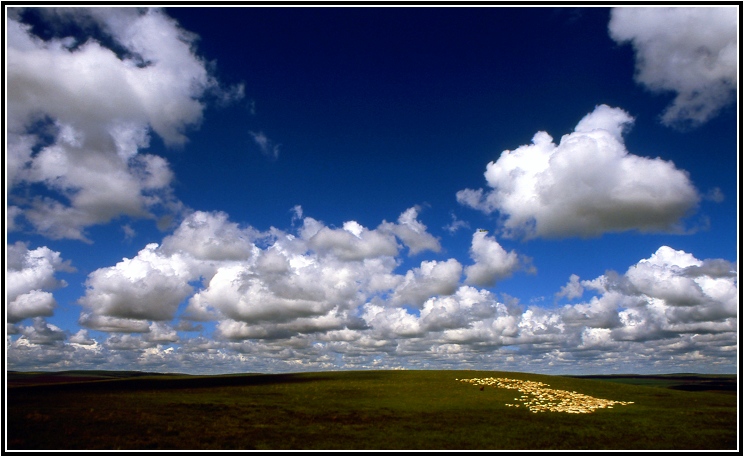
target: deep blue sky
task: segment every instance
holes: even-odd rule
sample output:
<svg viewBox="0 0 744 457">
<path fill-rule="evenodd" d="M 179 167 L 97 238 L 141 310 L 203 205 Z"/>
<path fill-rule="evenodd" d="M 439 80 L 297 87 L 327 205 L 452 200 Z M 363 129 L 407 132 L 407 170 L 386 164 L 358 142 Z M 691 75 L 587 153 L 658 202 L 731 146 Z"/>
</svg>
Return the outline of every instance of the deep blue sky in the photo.
<svg viewBox="0 0 744 457">
<path fill-rule="evenodd" d="M 383 367 L 482 367 L 547 372 L 604 372 L 733 371 L 735 364 L 730 348 L 738 327 L 731 287 L 737 288 L 737 132 L 735 96 L 725 61 L 718 78 L 673 82 L 644 79 L 639 54 L 658 45 L 685 57 L 688 50 L 730 42 L 727 18 L 706 11 L 668 17 L 654 7 L 645 12 L 658 32 L 649 39 L 637 20 L 618 17 L 615 32 L 610 33 L 610 8 L 413 7 L 307 8 L 169 8 L 144 14 L 120 10 L 5 11 L 11 19 L 33 26 L 38 53 L 20 44 L 27 31 L 9 37 L 9 87 L 20 94 L 9 101 L 9 147 L 20 166 L 7 171 L 12 181 L 6 206 L 15 216 L 6 244 L 25 243 L 22 254 L 45 246 L 77 270 L 53 266 L 57 287 L 28 263 L 16 267 L 17 303 L 9 316 L 9 368 L 101 367 L 206 372 Z M 615 169 L 598 160 L 573 161 L 553 191 L 535 199 L 551 200 L 523 229 L 537 232 L 510 236 L 505 222 L 518 211 L 464 202 L 463 189 L 481 189 L 485 196 L 496 189 L 483 178 L 487 165 L 546 131 L 557 145 L 587 115 L 604 116 L 601 105 L 634 119 L 619 139 L 628 169 L 614 177 L 634 184 L 602 193 Z M 135 148 L 137 157 L 163 157 L 172 176 L 154 190 L 144 185 L 139 158 L 117 161 L 115 143 L 94 143 L 95 134 L 110 135 L 116 121 L 138 126 L 150 139 Z M 150 243 L 159 243 L 155 264 L 164 278 L 150 282 L 93 279 L 125 259 L 134 259 Z M 131 175 L 158 204 L 142 203 L 148 218 L 127 209 L 103 217 L 104 208 L 126 207 L 115 192 L 105 197 L 95 183 Z M 384 273 L 341 253 L 356 248 L 342 227 L 350 220 L 399 245 L 393 256 L 380 244 L 370 245 L 363 261 L 393 261 Z M 217 230 L 171 248 L 166 247 L 198 213 L 212 221 L 220 211 L 243 235 Z M 293 240 L 300 243 L 291 267 L 280 280 L 260 268 L 255 259 Z M 699 106 L 713 106 L 710 116 L 662 118 L 676 98 L 692 92 L 704 94 Z M 406 289 L 403 277 L 429 260 L 459 266 L 444 279 L 418 278 Z M 426 228 L 416 240 L 437 245 L 417 252 L 399 231 L 409 208 Z M 331 291 L 344 288 L 327 278 L 348 267 L 359 289 L 355 300 L 336 303 Z M 47 204 L 46 196 L 77 212 L 74 221 L 46 213 L 47 229 L 32 215 Z M 570 226 L 572 211 L 602 220 L 568 232 L 552 232 L 543 214 Z M 70 81 L 82 79 L 63 62 L 94 62 L 91 80 L 76 93 Z M 612 205 L 638 191 L 637 209 L 613 222 Z M 311 305 L 294 296 L 294 285 L 307 282 L 323 289 Z M 302 234 L 304 217 L 320 221 L 329 233 L 325 241 Z M 35 290 L 52 293 L 55 303 L 37 309 L 21 296 Z M 683 27 L 719 29 L 720 41 L 700 42 Z M 232 268 L 243 268 L 231 288 L 208 283 Z M 573 274 L 584 281 L 581 295 L 558 294 Z M 116 175 L 88 164 L 104 156 L 121 167 Z M 232 245 L 205 260 L 194 253 L 198 246 Z M 54 146 L 74 165 L 65 169 L 43 152 Z M 211 318 L 193 318 L 198 301 L 220 311 Z M 588 176 L 589 192 L 581 199 L 569 184 Z M 11 140 L 35 134 L 29 156 Z M 361 284 L 387 274 L 388 288 L 372 290 Z M 131 84 L 133 95 L 106 108 L 123 85 Z M 670 174 L 647 177 L 649 164 L 656 158 Z M 65 94 L 35 102 L 24 90 Z M 318 266 L 323 275 L 311 280 L 300 259 Z M 172 292 L 178 306 L 159 312 L 158 293 L 167 302 Z M 180 125 L 186 141 L 175 141 L 164 126 Z M 480 314 L 463 295 L 480 290 Z M 177 273 L 177 252 L 186 257 L 189 273 Z M 155 41 L 159 33 L 182 32 L 181 39 Z M 130 318 L 118 332 L 100 323 Z M 653 225 L 653 229 L 624 222 L 637 216 Z M 667 263 L 651 258 L 657 251 L 674 253 Z M 65 140 L 65 126 L 79 133 L 77 143 Z M 73 35 L 79 47 L 52 46 Z M 718 273 L 705 273 L 717 258 L 725 262 Z M 247 234 L 272 230 L 279 241 Z M 366 340 L 388 341 L 383 349 L 372 350 Z M 141 58 L 138 71 L 117 66 Z M 190 99 L 202 102 L 196 115 L 186 107 Z M 45 115 L 46 137 L 33 119 Z M 441 312 L 444 325 L 423 319 Z M 213 352 L 195 351 L 194 345 L 206 342 Z M 172 222 L 157 228 L 154 219 L 165 216 Z M 498 250 L 520 259 L 511 265 Z M 245 242 L 253 246 L 252 255 L 239 250 Z M 689 304 L 677 295 L 698 296 Z M 651 359 L 627 354 L 657 353 Z M 90 187 L 92 198 L 77 200 Z M 95 55 L 85 42 L 104 50 Z M 543 173 L 534 192 L 548 181 Z M 116 74 L 132 76 L 116 83 Z"/>
</svg>

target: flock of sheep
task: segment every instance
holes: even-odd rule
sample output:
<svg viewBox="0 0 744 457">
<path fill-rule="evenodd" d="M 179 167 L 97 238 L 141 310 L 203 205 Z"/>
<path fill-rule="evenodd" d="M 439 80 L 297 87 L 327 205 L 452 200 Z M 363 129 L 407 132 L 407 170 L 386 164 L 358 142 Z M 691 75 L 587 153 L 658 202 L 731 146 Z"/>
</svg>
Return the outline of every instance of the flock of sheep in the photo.
<svg viewBox="0 0 744 457">
<path fill-rule="evenodd" d="M 478 386 L 483 390 L 487 386 L 517 390 L 523 394 L 513 400 L 522 402 L 527 409 L 534 413 L 543 412 L 565 412 L 575 414 L 591 413 L 600 408 L 613 408 L 613 405 L 628 405 L 634 403 L 629 401 L 616 401 L 597 398 L 575 392 L 548 388 L 549 385 L 541 382 L 504 378 L 472 378 L 468 379 L 456 379 L 456 381 L 466 382 Z M 513 404 L 507 403 L 506 406 L 519 408 L 521 404 Z"/>
</svg>

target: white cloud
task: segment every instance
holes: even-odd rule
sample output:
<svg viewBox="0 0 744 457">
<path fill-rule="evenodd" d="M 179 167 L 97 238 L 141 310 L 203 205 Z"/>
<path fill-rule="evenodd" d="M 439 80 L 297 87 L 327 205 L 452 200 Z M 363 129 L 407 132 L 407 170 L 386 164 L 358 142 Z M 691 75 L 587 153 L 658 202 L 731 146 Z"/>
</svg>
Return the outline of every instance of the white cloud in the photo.
<svg viewBox="0 0 744 457">
<path fill-rule="evenodd" d="M 487 165 L 485 175 L 490 191 L 466 189 L 457 193 L 457 199 L 462 204 L 487 213 L 497 211 L 503 216 L 503 231 L 505 236 L 541 237 L 598 236 L 604 233 L 637 230 L 645 232 L 681 230 L 680 220 L 695 208 L 700 198 L 687 173 L 676 168 L 672 162 L 633 155 L 627 151 L 622 140 L 622 131 L 634 120 L 621 109 L 600 105 L 578 123 L 574 132 L 563 136 L 557 146 L 546 132 L 539 132 L 533 137 L 532 144 L 503 152 L 498 160 Z"/>
<path fill-rule="evenodd" d="M 462 265 L 455 259 L 449 259 L 445 261 L 422 261 L 420 267 L 407 271 L 401 283 L 395 289 L 390 302 L 398 306 L 407 305 L 419 307 L 429 298 L 436 296 L 453 294 L 457 289 L 462 273 Z"/>
<path fill-rule="evenodd" d="M 577 347 L 580 349 L 612 349 L 613 343 L 610 329 L 604 328 L 596 328 L 586 327 L 581 334 L 581 344 Z"/>
<path fill-rule="evenodd" d="M 427 232 L 427 227 L 417 219 L 421 207 L 415 206 L 406 210 L 399 216 L 397 224 L 384 222 L 379 228 L 383 230 L 388 230 L 396 235 L 409 249 L 409 253 L 414 255 L 427 250 L 435 252 L 439 252 L 441 249 L 438 239 Z"/>
<path fill-rule="evenodd" d="M 720 259 L 701 261 L 684 252 L 662 246 L 656 253 L 632 266 L 624 275 L 608 274 L 591 281 L 582 281 L 574 274 L 569 284 L 591 288 L 600 293 L 588 301 L 553 309 L 531 306 L 526 309 L 498 302 L 490 292 L 462 285 L 454 295 L 433 297 L 427 300 L 418 316 L 400 308 L 365 304 L 363 316 L 369 325 L 368 333 L 385 342 L 386 352 L 397 357 L 414 357 L 418 365 L 431 354 L 431 367 L 453 362 L 460 366 L 474 360 L 485 361 L 478 355 L 484 347 L 501 358 L 496 366 L 503 368 L 507 359 L 515 361 L 514 369 L 524 370 L 533 363 L 538 372 L 561 367 L 562 372 L 571 372 L 578 367 L 612 371 L 623 366 L 654 370 L 655 365 L 671 367 L 691 367 L 685 354 L 696 353 L 705 356 L 712 365 L 733 363 L 729 349 L 736 346 L 736 280 L 732 273 L 733 265 Z M 642 290 L 638 288 L 651 275 L 658 281 L 689 279 L 697 284 L 705 298 L 694 304 L 680 300 L 665 289 Z"/>
<path fill-rule="evenodd" d="M 308 241 L 309 247 L 323 255 L 331 255 L 345 261 L 357 261 L 362 259 L 398 255 L 400 247 L 396 239 L 400 239 L 409 250 L 409 254 L 413 255 L 428 250 L 438 253 L 441 249 L 438 239 L 429 233 L 426 226 L 417 219 L 419 208 L 415 206 L 403 212 L 399 217 L 397 223 L 384 221 L 375 229 L 371 230 L 354 221 L 345 222 L 342 229 L 333 229 L 325 226 L 312 218 L 305 218 L 301 236 Z"/>
<path fill-rule="evenodd" d="M 69 338 L 69 342 L 72 344 L 87 346 L 97 345 L 97 342 L 89 336 L 88 330 L 82 329 L 76 333 Z"/>
<path fill-rule="evenodd" d="M 648 259 L 643 260 L 629 269 L 625 276 L 640 296 L 649 298 L 663 313 L 664 328 L 685 333 L 699 326 L 702 333 L 712 325 L 723 325 L 726 329 L 736 321 L 738 306 L 738 288 L 736 276 L 731 274 L 736 268 L 729 263 L 729 275 L 721 277 L 711 276 L 705 262 L 697 259 L 690 254 L 664 246 Z M 722 262 L 708 261 L 707 265 Z"/>
<path fill-rule="evenodd" d="M 619 308 L 638 306 L 642 305 L 640 301 L 616 292 L 606 292 L 598 297 L 593 297 L 587 302 L 564 306 L 561 311 L 562 321 L 573 327 L 600 328 L 614 329 L 622 325 L 618 313 Z"/>
<path fill-rule="evenodd" d="M 125 224 L 121 226 L 122 231 L 126 240 L 130 240 L 134 238 L 136 234 L 136 230 L 134 230 L 129 224 Z"/>
<path fill-rule="evenodd" d="M 458 219 L 457 218 L 454 213 L 451 213 L 452 222 L 442 228 L 446 229 L 450 234 L 453 234 L 462 228 L 469 229 L 470 227 L 469 223 L 465 221 Z"/>
<path fill-rule="evenodd" d="M 27 318 L 42 316 L 51 316 L 57 304 L 53 296 L 49 291 L 67 285 L 66 281 L 55 279 L 55 273 L 59 271 L 68 272 L 74 271 L 69 262 L 62 260 L 61 254 L 46 247 L 40 247 L 29 251 L 27 244 L 20 242 L 7 246 L 7 258 L 5 282 L 5 290 L 7 302 L 7 318 L 9 323 L 15 323 Z"/>
<path fill-rule="evenodd" d="M 435 297 L 426 302 L 420 316 L 423 324 L 429 332 L 443 332 L 440 338 L 445 344 L 455 342 L 459 344 L 470 343 L 486 343 L 492 346 L 500 346 L 509 338 L 516 336 L 519 317 L 505 305 L 497 301 L 490 292 L 467 286 L 461 286 L 454 295 L 446 297 Z"/>
<path fill-rule="evenodd" d="M 235 223 L 228 221 L 228 214 L 221 212 L 211 213 L 196 211 L 185 218 L 172 235 L 167 236 L 163 241 L 161 249 L 166 255 L 173 255 L 179 253 L 186 254 L 198 260 L 210 260 L 214 261 L 246 259 L 251 256 L 253 249 L 253 242 L 259 235 L 257 230 L 250 228 L 242 229 Z"/>
<path fill-rule="evenodd" d="M 52 294 L 49 292 L 38 290 L 33 290 L 20 295 L 8 303 L 7 311 L 9 322 L 17 322 L 26 318 L 40 316 L 52 316 L 57 303 Z"/>
<path fill-rule="evenodd" d="M 250 134 L 254 141 L 259 147 L 263 155 L 275 160 L 278 159 L 279 154 L 280 150 L 280 145 L 276 144 L 271 140 L 262 132 L 258 132 L 250 131 Z"/>
<path fill-rule="evenodd" d="M 150 342 L 161 343 L 174 343 L 179 341 L 179 338 L 175 330 L 168 324 L 160 322 L 152 322 L 149 327 L 149 331 L 145 335 L 146 340 Z"/>
<path fill-rule="evenodd" d="M 19 224 L 17 220 L 22 214 L 22 209 L 16 206 L 8 205 L 6 208 L 6 227 L 8 233 L 13 232 L 19 229 Z"/>
<path fill-rule="evenodd" d="M 417 336 L 423 336 L 424 332 L 417 317 L 409 313 L 404 308 L 389 308 L 379 305 L 369 304 L 364 306 L 364 310 L 362 317 L 368 325 L 374 329 L 373 334 L 379 335 L 378 340 L 402 338 Z"/>
<path fill-rule="evenodd" d="M 149 324 L 146 320 L 129 318 L 121 318 L 92 313 L 82 312 L 78 321 L 82 325 L 91 329 L 104 332 L 140 333 L 149 331 Z"/>
<path fill-rule="evenodd" d="M 625 276 L 636 292 L 660 299 L 673 305 L 688 306 L 702 302 L 704 293 L 695 278 L 682 275 L 682 270 L 687 267 L 694 266 L 699 266 L 703 264 L 690 254 L 680 251 L 676 251 L 668 247 L 662 247 L 648 259 L 643 260 L 629 269 Z"/>
<path fill-rule="evenodd" d="M 190 283 L 201 278 L 208 282 L 219 270 L 243 263 L 251 265 L 260 251 L 252 242 L 264 236 L 252 228 L 242 228 L 230 221 L 225 213 L 218 212 L 210 213 L 196 211 L 186 217 L 171 235 L 165 237 L 161 246 L 152 242 L 130 259 L 124 259 L 114 266 L 99 269 L 91 273 L 86 282 L 86 294 L 78 302 L 88 310 L 81 315 L 80 323 L 96 330 L 122 332 L 145 332 L 152 327 L 148 321 L 167 321 L 173 319 L 179 304 L 192 295 L 194 291 Z M 204 318 L 203 312 L 194 314 L 195 309 L 191 309 L 191 318 Z"/>
<path fill-rule="evenodd" d="M 525 259 L 521 259 L 515 251 L 508 252 L 496 241 L 494 237 L 489 237 L 486 232 L 476 231 L 473 235 L 470 254 L 475 263 L 465 268 L 466 283 L 483 287 L 492 287 L 497 282 L 512 275 L 515 271 L 530 263 Z"/>
<path fill-rule="evenodd" d="M 604 284 L 599 289 L 602 297 L 592 300 L 593 308 L 598 309 L 597 304 L 604 302 L 610 306 L 604 308 L 605 320 L 610 319 L 613 324 L 605 323 L 603 327 L 612 328 L 613 336 L 616 340 L 647 341 L 679 337 L 686 334 L 735 332 L 738 305 L 736 276 L 732 274 L 736 267 L 722 259 L 701 261 L 689 253 L 662 246 L 651 256 L 630 267 L 623 276 L 604 275 L 593 282 Z M 581 311 L 588 306 L 583 304 L 568 307 L 572 312 Z M 723 263 L 727 265 L 726 274 L 709 274 L 713 271 L 721 272 Z M 715 268 L 708 268 L 712 263 L 720 266 Z"/>
<path fill-rule="evenodd" d="M 132 259 L 124 259 L 112 267 L 102 268 L 91 273 L 86 281 L 86 295 L 79 299 L 79 303 L 92 312 L 93 316 L 97 316 L 136 320 L 172 320 L 179 303 L 191 294 L 193 290 L 188 281 L 193 276 L 188 260 L 177 254 L 168 258 L 161 256 L 157 251 L 158 245 L 153 243 L 148 245 Z M 91 327 L 95 321 L 86 320 L 87 325 Z"/>
<path fill-rule="evenodd" d="M 31 326 L 25 326 L 21 327 L 22 339 L 26 340 L 28 344 L 48 346 L 46 345 L 55 345 L 59 344 L 66 339 L 66 335 L 64 331 L 55 325 L 47 323 L 42 317 L 35 317 Z"/>
<path fill-rule="evenodd" d="M 725 196 L 719 187 L 715 187 L 707 191 L 703 197 L 704 199 L 710 201 L 717 203 L 721 203 L 725 200 Z"/>
<path fill-rule="evenodd" d="M 27 185 L 42 184 L 51 192 L 46 198 L 36 197 L 19 205 L 25 218 L 39 233 L 52 238 L 70 238 L 88 241 L 83 229 L 92 225 L 105 223 L 121 215 L 136 217 L 153 217 L 153 211 L 173 212 L 181 206 L 172 196 L 171 185 L 173 174 L 165 158 L 140 152 L 149 145 L 152 130 L 169 145 L 182 145 L 186 140 L 185 129 L 199 125 L 204 107 L 201 99 L 210 92 L 226 92 L 209 73 L 205 62 L 193 53 L 194 35 L 187 32 L 159 9 L 113 8 L 57 8 L 39 10 L 49 30 L 63 30 L 58 24 L 79 23 L 85 31 L 97 27 L 120 47 L 121 56 L 90 36 L 78 42 L 70 37 L 55 37 L 46 41 L 32 34 L 30 26 L 19 21 L 23 14 L 15 14 L 8 18 L 7 50 L 8 176 L 11 191 Z"/>
<path fill-rule="evenodd" d="M 131 352 L 130 358 L 137 358 L 139 354 L 143 353 L 146 349 L 154 347 L 157 344 L 145 340 L 141 335 L 123 334 L 116 334 L 108 337 L 104 343 L 107 349 L 115 351 L 122 351 Z"/>
<path fill-rule="evenodd" d="M 254 273 L 252 266 L 244 265 L 227 266 L 220 268 L 210 281 L 207 288 L 194 296 L 190 301 L 189 307 L 200 308 L 207 304 L 233 320 L 256 323 L 286 322 L 294 319 L 325 315 L 332 312 L 338 307 L 346 308 L 353 304 L 356 297 L 356 288 L 349 268 L 340 268 L 336 271 L 325 270 L 314 262 L 274 276 L 260 276 Z"/>
<path fill-rule="evenodd" d="M 636 81 L 655 92 L 672 91 L 678 94 L 662 116 L 662 122 L 667 125 L 702 124 L 718 114 L 721 108 L 733 102 L 736 89 L 738 47 L 737 42 L 737 7 L 621 7 L 612 9 L 609 25 L 610 36 L 618 43 L 631 43 L 636 53 Z"/>
<path fill-rule="evenodd" d="M 583 295 L 584 289 L 579 281 L 580 277 L 578 275 L 572 274 L 569 279 L 569 283 L 567 283 L 557 294 L 556 292 L 556 297 L 565 297 L 570 300 L 572 299 L 581 297 Z"/>
<path fill-rule="evenodd" d="M 352 261 L 357 261 L 365 259 L 386 256 L 397 256 L 399 249 L 395 236 L 388 231 L 370 230 L 353 221 L 349 221 L 344 224 L 342 229 L 334 229 L 324 226 L 308 239 L 308 246 L 322 255 L 331 255 L 341 260 Z"/>
</svg>

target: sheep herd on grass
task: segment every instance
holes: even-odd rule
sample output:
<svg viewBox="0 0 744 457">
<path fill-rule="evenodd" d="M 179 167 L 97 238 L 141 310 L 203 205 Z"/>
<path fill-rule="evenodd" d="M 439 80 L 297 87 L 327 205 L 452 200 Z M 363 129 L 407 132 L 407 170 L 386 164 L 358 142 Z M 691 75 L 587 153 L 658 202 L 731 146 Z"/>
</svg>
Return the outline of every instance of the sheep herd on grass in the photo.
<svg viewBox="0 0 744 457">
<path fill-rule="evenodd" d="M 548 388 L 549 385 L 541 382 L 504 378 L 472 378 L 455 380 L 479 386 L 481 391 L 487 386 L 517 390 L 523 394 L 513 400 L 520 402 L 533 413 L 546 412 L 565 412 L 573 414 L 580 414 L 591 413 L 600 408 L 613 408 L 613 405 L 628 405 L 634 403 L 630 401 L 616 401 L 597 398 L 575 392 Z M 519 408 L 521 405 L 517 403 L 506 403 L 506 406 Z"/>
</svg>

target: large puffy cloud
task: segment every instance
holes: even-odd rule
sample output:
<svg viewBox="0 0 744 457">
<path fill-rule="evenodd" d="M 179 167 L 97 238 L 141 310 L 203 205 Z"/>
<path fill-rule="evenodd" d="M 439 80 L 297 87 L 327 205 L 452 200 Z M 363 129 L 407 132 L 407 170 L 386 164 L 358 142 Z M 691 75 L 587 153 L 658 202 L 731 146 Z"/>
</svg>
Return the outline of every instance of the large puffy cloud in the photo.
<svg viewBox="0 0 744 457">
<path fill-rule="evenodd" d="M 505 341 L 517 334 L 518 315 L 515 310 L 496 300 L 490 292 L 467 286 L 461 286 L 456 293 L 448 297 L 433 297 L 426 302 L 420 316 L 421 322 L 428 331 L 436 332 L 441 331 L 441 338 L 444 344 L 455 343 L 459 344 L 470 343 L 484 343 L 493 347 L 503 345 Z"/>
<path fill-rule="evenodd" d="M 623 333 L 624 338 L 654 338 L 667 332 L 678 333 L 716 333 L 728 331 L 735 331 L 738 306 L 738 287 L 735 275 L 736 271 L 734 264 L 728 265 L 728 276 L 711 276 L 705 267 L 709 263 L 721 264 L 720 259 L 712 261 L 700 261 L 690 254 L 664 246 L 648 259 L 643 260 L 628 270 L 625 275 L 630 288 L 629 293 L 641 298 L 646 306 L 630 310 L 623 317 L 634 324 Z M 614 284 L 609 284 L 611 290 Z"/>
<path fill-rule="evenodd" d="M 55 325 L 47 323 L 42 317 L 35 317 L 31 326 L 22 326 L 21 329 L 22 339 L 23 339 L 30 344 L 47 346 L 52 345 L 60 345 L 67 337 L 64 331 Z"/>
<path fill-rule="evenodd" d="M 221 314 L 234 320 L 254 324 L 284 323 L 299 319 L 326 316 L 341 309 L 348 309 L 356 303 L 358 290 L 357 281 L 362 280 L 357 269 L 349 266 L 332 269 L 313 260 L 305 264 L 290 268 L 280 273 L 262 275 L 254 270 L 251 265 L 239 265 L 220 268 L 210 281 L 206 289 L 200 292 L 191 299 L 190 307 L 198 309 L 209 307 L 216 309 Z"/>
<path fill-rule="evenodd" d="M 242 229 L 236 223 L 228 221 L 228 215 L 221 212 L 214 213 L 194 212 L 186 218 L 172 234 L 164 239 L 162 246 L 163 252 L 170 255 L 180 253 L 187 254 L 195 259 L 217 261 L 247 259 L 251 255 L 253 248 L 252 242 L 259 236 L 258 232 L 250 228 Z"/>
<path fill-rule="evenodd" d="M 417 220 L 415 209 L 409 209 L 400 216 L 398 224 L 384 222 L 375 229 L 369 229 L 354 221 L 346 221 L 341 228 L 331 228 L 312 218 L 305 217 L 298 237 L 275 229 L 269 247 L 257 250 L 256 255 L 249 260 L 220 266 L 202 290 L 189 299 L 186 315 L 193 319 L 221 319 L 218 330 L 222 337 L 235 340 L 284 337 L 360 327 L 365 325 L 356 315 L 356 309 L 371 297 L 399 286 L 404 280 L 393 272 L 398 263 L 395 258 L 400 250 L 396 235 L 413 251 L 438 248 L 438 242 L 426 231 L 426 227 Z M 413 293 L 403 287 L 399 292 L 404 295 Z M 425 299 L 418 290 L 416 300 Z"/>
<path fill-rule="evenodd" d="M 662 117 L 662 122 L 668 125 L 690 124 L 698 125 L 715 116 L 721 108 L 733 102 L 736 86 L 738 48 L 737 41 L 737 21 L 738 13 L 736 7 L 689 7 L 637 8 L 619 7 L 612 10 L 609 26 L 610 36 L 619 43 L 631 43 L 636 53 L 636 81 L 654 91 L 674 91 L 677 95 Z"/>
<path fill-rule="evenodd" d="M 445 261 L 422 261 L 419 267 L 407 271 L 401 283 L 395 289 L 390 302 L 396 305 L 411 305 L 419 308 L 430 297 L 454 294 L 460 282 L 463 266 L 455 259 L 449 259 Z"/>
<path fill-rule="evenodd" d="M 163 258 L 157 251 L 158 245 L 153 243 L 147 246 L 131 259 L 124 259 L 112 267 L 102 268 L 91 273 L 86 282 L 86 295 L 79 300 L 80 304 L 92 311 L 93 316 L 102 316 L 121 319 L 140 320 L 169 320 L 173 318 L 179 303 L 192 293 L 192 287 L 187 283 L 192 276 L 188 261 L 179 255 Z M 83 321 L 89 325 L 94 322 L 87 315 Z"/>
<path fill-rule="evenodd" d="M 436 293 L 452 293 L 456 287 L 462 268 L 457 261 L 422 263 L 422 268 L 406 276 L 395 274 L 400 248 L 396 234 L 413 251 L 438 248 L 438 242 L 416 218 L 417 212 L 415 208 L 404 211 L 397 224 L 383 222 L 377 229 L 369 229 L 353 221 L 346 221 L 341 229 L 334 229 L 310 217 L 304 217 L 298 236 L 274 228 L 262 233 L 251 227 L 241 227 L 230 221 L 225 213 L 192 212 L 161 244 L 149 244 L 131 259 L 124 259 L 116 265 L 94 271 L 88 276 L 86 294 L 78 302 L 86 308 L 79 322 L 93 329 L 116 332 L 151 332 L 150 321 L 167 321 L 175 318 L 180 303 L 188 303 L 181 317 L 199 321 L 218 320 L 218 335 L 231 340 L 281 337 L 365 326 L 356 313 L 356 308 L 373 296 L 396 289 L 401 300 L 413 300 L 419 304 Z M 194 286 L 199 280 L 202 286 L 194 293 Z"/>
<path fill-rule="evenodd" d="M 16 206 L 37 231 L 52 238 L 72 238 L 88 241 L 83 229 L 88 226 L 107 222 L 121 215 L 136 217 L 153 217 L 153 210 L 171 212 L 180 210 L 180 204 L 171 194 L 172 171 L 164 158 L 140 151 L 149 146 L 151 129 L 171 146 L 186 142 L 185 129 L 199 124 L 204 106 L 201 100 L 208 91 L 220 91 L 219 86 L 207 70 L 207 65 L 192 49 L 196 37 L 180 28 L 176 22 L 157 9 L 115 8 L 33 9 L 49 30 L 62 30 L 59 24 L 76 24 L 80 30 L 99 30 L 99 38 L 59 36 L 45 40 L 33 34 L 31 25 L 23 23 L 24 12 L 17 12 L 8 18 L 7 43 L 8 180 L 11 190 L 26 185 L 42 184 L 52 193 L 29 200 L 18 197 Z M 110 49 L 102 44 L 101 34 L 117 45 Z"/>
<path fill-rule="evenodd" d="M 27 318 L 52 315 L 57 303 L 50 290 L 66 286 L 66 281 L 55 278 L 55 273 L 59 271 L 68 272 L 74 271 L 69 262 L 62 259 L 61 254 L 46 247 L 40 247 L 29 251 L 27 243 L 18 242 L 7 247 L 7 259 L 5 282 L 5 287 L 7 302 L 7 318 L 9 322 L 15 323 Z"/>
<path fill-rule="evenodd" d="M 647 231 L 681 231 L 680 220 L 696 207 L 700 197 L 685 171 L 677 169 L 673 163 L 658 158 L 652 159 L 631 154 L 626 150 L 622 137 L 623 130 L 634 121 L 625 111 L 600 104 L 578 123 L 574 132 L 563 136 L 557 145 L 546 132 L 539 132 L 533 137 L 532 144 L 503 152 L 498 160 L 487 165 L 485 175 L 490 191 L 466 189 L 456 193 L 461 204 L 489 213 L 497 211 L 503 216 L 503 231 L 505 236 L 544 237 L 597 236 L 603 233 L 632 230 Z"/>
<path fill-rule="evenodd" d="M 702 335 L 717 335 L 728 340 L 735 337 L 738 305 L 738 288 L 735 265 L 721 259 L 699 260 L 689 253 L 662 246 L 651 256 L 630 267 L 624 275 L 609 273 L 593 280 L 580 282 L 585 287 L 599 292 L 600 296 L 592 298 L 589 303 L 565 306 L 566 322 L 604 329 L 591 334 L 603 333 L 614 341 L 652 342 L 680 339 Z"/>
</svg>

